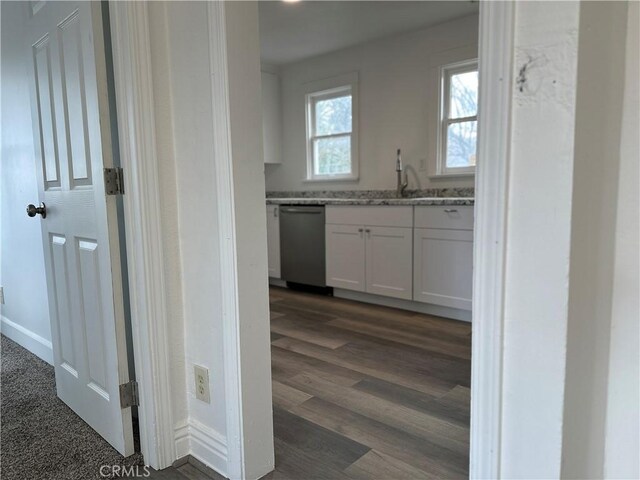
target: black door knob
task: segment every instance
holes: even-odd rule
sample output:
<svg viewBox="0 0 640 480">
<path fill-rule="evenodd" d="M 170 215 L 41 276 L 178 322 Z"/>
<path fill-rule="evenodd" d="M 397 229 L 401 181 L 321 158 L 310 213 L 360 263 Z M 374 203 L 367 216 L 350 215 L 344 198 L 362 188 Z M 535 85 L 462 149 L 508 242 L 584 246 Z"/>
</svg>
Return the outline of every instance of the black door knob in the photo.
<svg viewBox="0 0 640 480">
<path fill-rule="evenodd" d="M 26 209 L 27 215 L 30 217 L 35 217 L 36 213 L 42 216 L 42 218 L 46 218 L 46 205 L 42 202 L 37 208 L 35 205 L 31 204 L 28 205 Z"/>
</svg>

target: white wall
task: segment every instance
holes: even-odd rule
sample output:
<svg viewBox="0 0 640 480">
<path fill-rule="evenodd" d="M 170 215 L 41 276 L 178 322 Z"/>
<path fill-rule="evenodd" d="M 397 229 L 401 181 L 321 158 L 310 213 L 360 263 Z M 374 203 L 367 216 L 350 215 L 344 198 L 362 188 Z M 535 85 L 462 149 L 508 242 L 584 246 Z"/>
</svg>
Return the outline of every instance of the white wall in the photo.
<svg viewBox="0 0 640 480">
<path fill-rule="evenodd" d="M 613 289 L 607 405 L 604 477 L 611 479 L 640 479 L 640 414 L 640 305 L 639 301 L 640 281 L 639 277 L 640 213 L 639 181 L 640 175 L 640 149 L 638 133 L 640 129 L 640 70 L 639 66 L 640 52 L 640 2 L 630 2 L 628 8 L 627 40 L 626 45 L 626 61 L 617 202 L 617 217 L 615 231 L 615 257 L 613 265 Z"/>
<path fill-rule="evenodd" d="M 38 204 L 34 142 L 32 130 L 29 86 L 23 46 L 14 39 L 20 37 L 20 29 L 26 20 L 27 4 L 22 2 L 1 2 L 1 73 L 1 119 L 0 202 L 1 206 L 0 283 L 4 288 L 5 304 L 1 306 L 2 332 L 51 364 L 53 360 L 41 227 L 39 218 L 28 218 L 25 212 L 26 205 L 30 203 Z"/>
<path fill-rule="evenodd" d="M 215 178 L 211 137 L 213 129 L 212 120 L 212 107 L 209 76 L 207 7 L 205 2 L 170 2 L 168 8 L 173 105 L 173 118 L 178 199 L 178 235 L 180 244 L 185 327 L 185 360 L 190 421 L 201 422 L 202 426 L 211 428 L 222 440 L 226 434 L 226 425 L 223 374 L 222 336 L 218 247 L 218 221 L 215 209 L 207 207 L 215 203 Z M 208 368 L 211 380 L 211 405 L 196 400 L 193 367 L 194 363 Z"/>
<path fill-rule="evenodd" d="M 511 166 L 509 177 L 504 335 L 503 406 L 501 464 L 501 478 L 559 478 L 562 447 L 562 419 L 563 415 L 571 221 L 571 196 L 574 155 L 575 97 L 578 46 L 579 2 L 517 2 L 516 8 L 515 53 L 514 70 L 517 74 L 527 64 L 526 82 L 522 92 L 515 87 L 513 93 Z"/>
<path fill-rule="evenodd" d="M 627 4 L 602 2 L 521 2 L 516 4 L 515 73 L 507 244 L 504 341 L 501 478 L 638 478 L 638 121 L 638 5 L 631 5 L 630 38 L 625 38 Z"/>
<path fill-rule="evenodd" d="M 226 419 L 222 323 L 220 291 L 219 227 L 215 204 L 215 175 L 212 136 L 213 128 L 209 62 L 207 2 L 159 2 L 149 4 L 158 150 L 159 173 L 163 194 L 163 222 L 168 289 L 172 319 L 172 380 L 175 384 L 173 403 L 177 458 L 190 454 L 221 471 L 226 472 Z M 194 365 L 201 365 L 209 370 L 211 402 L 207 404 L 195 398 Z"/>
<path fill-rule="evenodd" d="M 209 41 L 208 6 L 206 2 L 181 2 L 149 3 L 159 176 L 163 191 L 162 200 L 167 287 L 171 312 L 173 408 L 177 458 L 192 455 L 223 474 L 237 478 L 237 465 L 230 465 L 230 454 L 239 441 L 243 441 L 246 478 L 258 478 L 273 468 L 273 441 L 270 394 L 270 361 L 257 365 L 250 361 L 241 362 L 241 378 L 229 379 L 225 370 L 225 317 L 231 313 L 222 311 L 222 287 L 235 279 L 221 277 L 221 244 L 222 240 L 218 206 L 216 170 L 218 161 L 215 151 Z M 236 326 L 244 354 L 261 358 L 270 356 L 265 210 L 264 205 L 264 181 L 262 155 L 259 44 L 257 33 L 257 5 L 253 2 L 225 3 L 227 30 L 227 53 L 229 61 L 229 99 L 234 190 L 234 233 L 240 325 Z M 227 406 L 227 384 L 232 381 L 241 381 L 246 436 L 239 437 L 227 427 L 239 405 Z M 195 398 L 194 364 L 209 368 L 211 403 L 205 403 Z"/>
<path fill-rule="evenodd" d="M 565 400 L 563 432 L 562 478 L 599 478 L 603 476 L 609 345 L 611 318 L 613 270 L 616 225 L 616 212 L 621 131 L 627 13 L 627 4 L 623 2 L 583 2 L 580 7 L 580 21 L 576 100 L 575 148 L 574 156 L 571 226 L 571 245 Z"/>
<path fill-rule="evenodd" d="M 281 67 L 283 114 L 283 160 L 281 165 L 266 165 L 265 172 L 267 190 L 394 189 L 396 184 L 395 165 L 396 148 L 402 149 L 404 163 L 410 171 L 409 188 L 447 187 L 453 186 L 472 187 L 474 183 L 472 176 L 461 180 L 431 180 L 427 176 L 435 171 L 436 137 L 438 110 L 438 66 L 444 64 L 477 57 L 478 31 L 478 15 L 472 15 L 422 30 L 375 41 Z M 359 141 L 360 179 L 356 182 L 306 182 L 306 149 L 304 83 L 350 73 L 359 72 Z"/>
</svg>

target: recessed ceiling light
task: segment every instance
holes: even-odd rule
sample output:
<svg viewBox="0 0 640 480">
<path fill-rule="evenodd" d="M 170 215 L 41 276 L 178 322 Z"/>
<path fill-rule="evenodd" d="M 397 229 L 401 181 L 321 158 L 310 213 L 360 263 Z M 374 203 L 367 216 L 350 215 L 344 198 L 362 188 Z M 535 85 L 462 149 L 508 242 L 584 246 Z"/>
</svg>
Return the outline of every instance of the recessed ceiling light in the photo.
<svg viewBox="0 0 640 480">
<path fill-rule="evenodd" d="M 297 3 L 301 0 L 283 0 L 283 2 L 288 3 Z"/>
</svg>

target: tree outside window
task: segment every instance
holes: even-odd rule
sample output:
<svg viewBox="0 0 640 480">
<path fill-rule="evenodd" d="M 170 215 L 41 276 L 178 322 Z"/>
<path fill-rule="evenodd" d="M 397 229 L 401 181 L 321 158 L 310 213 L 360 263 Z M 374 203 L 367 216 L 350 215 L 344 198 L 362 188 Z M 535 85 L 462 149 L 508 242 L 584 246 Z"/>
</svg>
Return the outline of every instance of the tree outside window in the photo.
<svg viewBox="0 0 640 480">
<path fill-rule="evenodd" d="M 355 84 L 350 84 L 307 94 L 306 98 L 307 120 L 307 134 L 308 180 L 330 180 L 353 179 L 357 177 L 357 166 L 355 162 L 355 155 L 356 145 L 354 128 L 355 122 L 354 112 L 355 108 L 354 93 Z"/>
<path fill-rule="evenodd" d="M 477 61 L 461 63 L 443 67 L 441 83 L 442 87 L 442 118 L 440 126 L 439 174 L 461 173 L 474 173 L 476 162 L 478 86 L 478 78 Z"/>
</svg>

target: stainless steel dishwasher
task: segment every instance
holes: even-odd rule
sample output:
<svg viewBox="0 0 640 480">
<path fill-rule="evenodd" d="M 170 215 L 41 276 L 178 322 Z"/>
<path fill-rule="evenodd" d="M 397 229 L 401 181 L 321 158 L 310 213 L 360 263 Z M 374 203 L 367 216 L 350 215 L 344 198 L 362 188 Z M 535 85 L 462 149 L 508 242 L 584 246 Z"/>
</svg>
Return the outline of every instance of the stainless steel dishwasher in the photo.
<svg viewBox="0 0 640 480">
<path fill-rule="evenodd" d="M 282 205 L 280 209 L 280 238 L 281 260 L 281 276 L 283 280 L 293 283 L 318 287 L 326 287 L 325 256 L 325 206 L 306 206 Z"/>
</svg>

